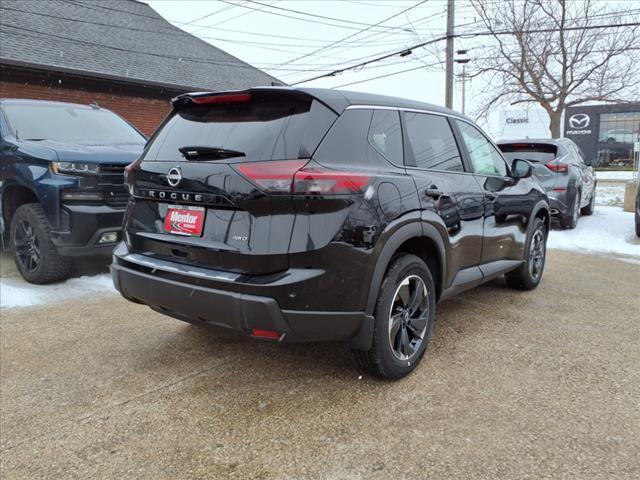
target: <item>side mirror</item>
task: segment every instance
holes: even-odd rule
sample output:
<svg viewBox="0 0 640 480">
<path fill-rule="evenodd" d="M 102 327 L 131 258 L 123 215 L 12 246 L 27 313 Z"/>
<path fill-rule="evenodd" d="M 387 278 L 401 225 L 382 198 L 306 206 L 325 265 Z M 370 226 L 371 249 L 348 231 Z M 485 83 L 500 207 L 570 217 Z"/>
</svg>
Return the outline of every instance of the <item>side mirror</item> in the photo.
<svg viewBox="0 0 640 480">
<path fill-rule="evenodd" d="M 530 177 L 533 173 L 533 168 L 531 164 L 527 160 L 521 159 L 515 159 L 512 164 L 512 178 L 526 178 Z"/>
</svg>

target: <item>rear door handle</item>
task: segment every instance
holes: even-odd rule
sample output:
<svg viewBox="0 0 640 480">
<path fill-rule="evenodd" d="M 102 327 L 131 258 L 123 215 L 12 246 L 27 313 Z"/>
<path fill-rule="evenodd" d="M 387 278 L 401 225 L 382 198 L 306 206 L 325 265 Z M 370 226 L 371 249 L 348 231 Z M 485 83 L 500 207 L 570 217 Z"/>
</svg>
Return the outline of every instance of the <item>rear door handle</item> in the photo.
<svg viewBox="0 0 640 480">
<path fill-rule="evenodd" d="M 445 198 L 449 196 L 442 191 L 437 189 L 437 187 L 433 187 L 425 189 L 424 193 L 425 195 L 434 199 Z"/>
</svg>

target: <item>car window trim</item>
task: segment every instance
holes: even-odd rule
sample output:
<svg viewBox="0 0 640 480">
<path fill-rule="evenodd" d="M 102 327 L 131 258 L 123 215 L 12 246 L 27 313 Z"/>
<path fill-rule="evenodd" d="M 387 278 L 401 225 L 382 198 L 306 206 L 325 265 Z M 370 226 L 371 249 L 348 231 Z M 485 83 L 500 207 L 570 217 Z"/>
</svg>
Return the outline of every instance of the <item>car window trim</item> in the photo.
<svg viewBox="0 0 640 480">
<path fill-rule="evenodd" d="M 410 164 L 406 163 L 407 157 L 405 157 L 405 167 L 414 170 L 426 172 L 438 172 L 445 173 L 449 172 L 466 173 L 470 173 L 464 160 L 463 153 L 461 149 L 457 138 L 451 126 L 451 121 L 447 115 L 439 115 L 440 117 L 444 117 L 447 124 L 448 125 L 455 143 L 463 170 L 463 171 L 434 168 L 427 168 L 418 166 L 413 150 L 411 147 L 408 135 L 408 128 L 404 128 L 407 130 L 406 141 L 409 145 L 407 151 L 410 151 L 411 155 L 410 160 L 413 162 Z M 406 126 L 407 121 L 405 113 L 413 113 L 431 115 L 431 113 L 427 112 L 409 111 L 402 108 L 400 111 L 402 122 Z"/>
<path fill-rule="evenodd" d="M 463 118 L 448 113 L 422 109 L 377 105 L 354 104 L 345 108 L 345 110 L 360 109 L 369 109 L 394 110 L 400 112 L 400 118 L 402 131 L 403 149 L 403 165 L 398 165 L 392 162 L 393 166 L 424 172 L 455 173 L 460 174 L 475 175 L 467 162 L 465 156 L 466 150 L 463 150 L 464 146 L 461 146 L 460 139 L 456 134 L 456 128 L 455 123 L 451 120 Z M 438 169 L 426 169 L 407 163 L 407 153 L 410 146 L 408 142 L 404 112 L 430 114 L 445 117 L 450 125 L 463 165 L 464 171 L 458 171 Z"/>
<path fill-rule="evenodd" d="M 474 171 L 473 172 L 474 175 L 485 177 L 500 178 L 510 178 L 512 175 L 511 169 L 508 163 L 495 143 L 479 128 L 471 122 L 463 118 L 455 117 L 455 120 L 459 120 L 466 123 L 477 130 L 493 147 L 503 161 L 505 165 L 506 169 L 506 175 L 493 175 L 478 173 Z M 456 130 L 459 134 L 466 154 L 470 165 L 473 171 L 473 162 L 472 162 L 461 132 L 458 126 L 456 124 Z"/>
</svg>

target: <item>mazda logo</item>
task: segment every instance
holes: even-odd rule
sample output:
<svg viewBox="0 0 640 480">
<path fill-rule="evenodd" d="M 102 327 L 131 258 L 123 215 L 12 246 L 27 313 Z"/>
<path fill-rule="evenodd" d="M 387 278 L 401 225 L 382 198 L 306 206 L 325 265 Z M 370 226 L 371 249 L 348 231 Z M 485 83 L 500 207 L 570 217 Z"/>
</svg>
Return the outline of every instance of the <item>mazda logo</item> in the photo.
<svg viewBox="0 0 640 480">
<path fill-rule="evenodd" d="M 179 184 L 182 179 L 181 170 L 177 167 L 172 167 L 166 176 L 167 181 L 170 186 L 175 187 Z"/>
<path fill-rule="evenodd" d="M 583 129 L 588 127 L 590 123 L 590 119 L 589 115 L 582 113 L 572 115 L 569 119 L 569 123 L 572 129 Z"/>
</svg>

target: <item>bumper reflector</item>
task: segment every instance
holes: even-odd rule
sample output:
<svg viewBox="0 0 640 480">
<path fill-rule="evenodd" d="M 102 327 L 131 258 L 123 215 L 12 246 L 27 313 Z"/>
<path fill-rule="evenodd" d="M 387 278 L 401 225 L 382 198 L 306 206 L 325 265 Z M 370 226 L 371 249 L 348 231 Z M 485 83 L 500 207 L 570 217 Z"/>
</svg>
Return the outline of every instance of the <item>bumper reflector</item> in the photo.
<svg viewBox="0 0 640 480">
<path fill-rule="evenodd" d="M 275 331 L 256 329 L 252 329 L 251 332 L 252 336 L 259 338 L 262 338 L 278 340 L 283 336 L 279 333 Z"/>
</svg>

